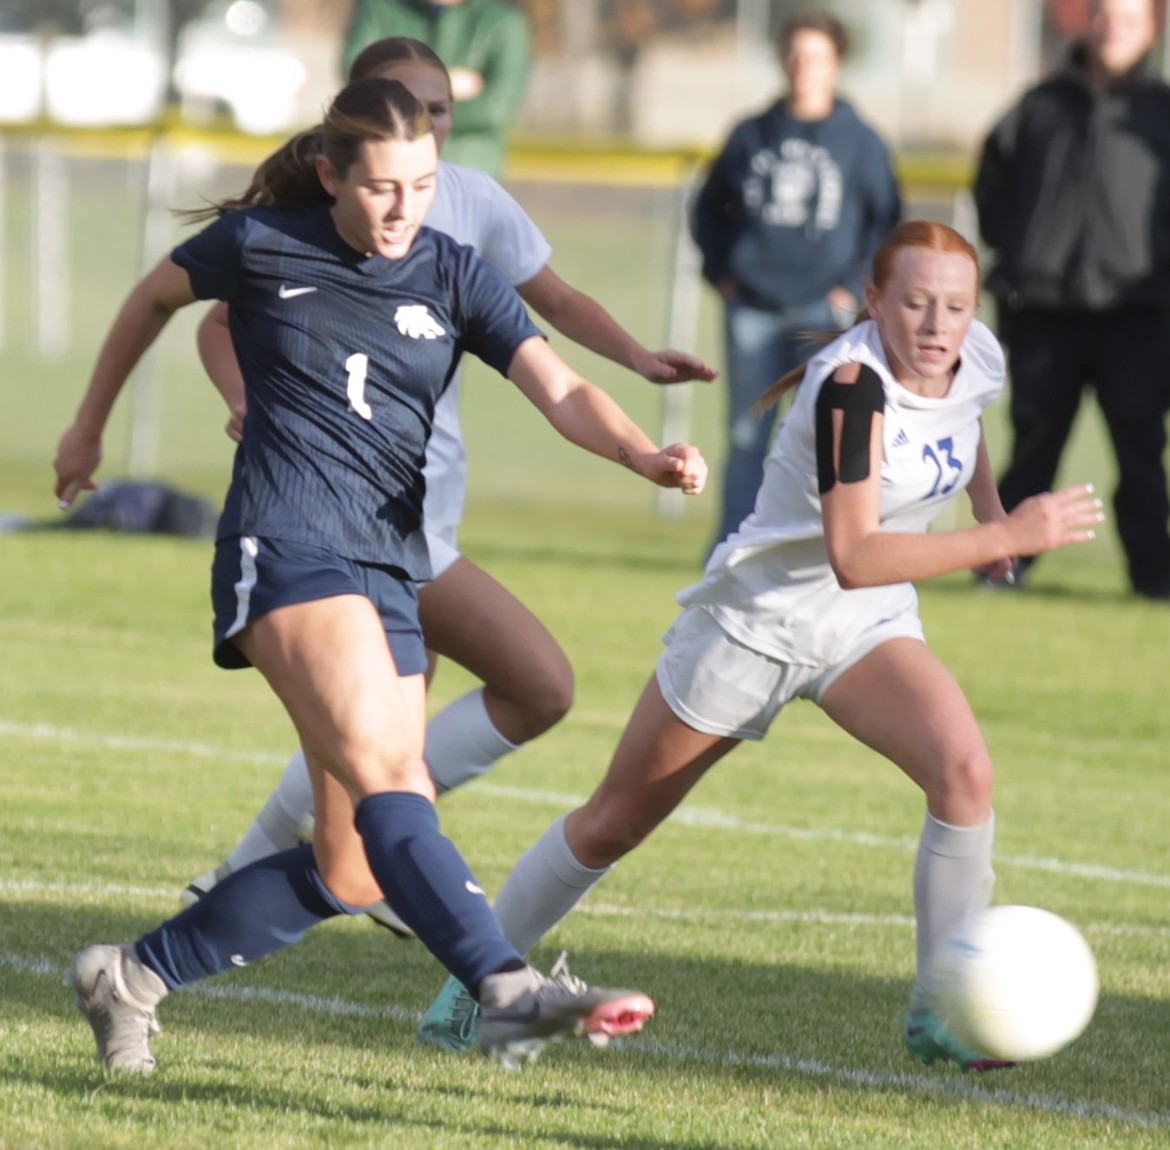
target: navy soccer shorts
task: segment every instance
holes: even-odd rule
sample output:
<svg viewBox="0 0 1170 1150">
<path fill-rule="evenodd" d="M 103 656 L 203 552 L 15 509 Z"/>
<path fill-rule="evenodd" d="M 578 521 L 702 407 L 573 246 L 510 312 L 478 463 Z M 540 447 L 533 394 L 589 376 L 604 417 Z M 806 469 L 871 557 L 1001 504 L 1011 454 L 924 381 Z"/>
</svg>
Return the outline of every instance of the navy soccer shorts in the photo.
<svg viewBox="0 0 1170 1150">
<path fill-rule="evenodd" d="M 369 598 L 380 615 L 399 676 L 424 673 L 428 662 L 418 615 L 417 585 L 397 568 L 349 560 L 313 545 L 249 536 L 232 536 L 217 542 L 212 569 L 212 601 L 214 613 L 214 661 L 228 670 L 251 666 L 232 638 L 249 624 L 279 608 L 334 596 L 356 594 Z"/>
</svg>

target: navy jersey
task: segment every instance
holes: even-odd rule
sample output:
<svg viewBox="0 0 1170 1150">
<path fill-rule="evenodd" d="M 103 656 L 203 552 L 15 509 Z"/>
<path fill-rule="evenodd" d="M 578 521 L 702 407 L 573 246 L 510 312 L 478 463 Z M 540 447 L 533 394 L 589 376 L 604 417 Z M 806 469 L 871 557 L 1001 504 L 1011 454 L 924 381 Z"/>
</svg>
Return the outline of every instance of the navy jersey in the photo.
<svg viewBox="0 0 1170 1150">
<path fill-rule="evenodd" d="M 471 249 L 434 230 L 421 229 L 409 254 L 398 261 L 361 254 L 340 239 L 326 205 L 303 209 L 251 208 L 227 213 L 173 251 L 172 259 L 188 272 L 196 296 L 228 301 L 233 341 L 246 386 L 248 412 L 218 537 L 246 534 L 324 546 L 346 558 L 397 566 L 414 580 L 431 577 L 422 527 L 424 454 L 436 403 L 465 349 L 504 374 L 521 342 L 539 333 L 512 287 Z"/>
</svg>

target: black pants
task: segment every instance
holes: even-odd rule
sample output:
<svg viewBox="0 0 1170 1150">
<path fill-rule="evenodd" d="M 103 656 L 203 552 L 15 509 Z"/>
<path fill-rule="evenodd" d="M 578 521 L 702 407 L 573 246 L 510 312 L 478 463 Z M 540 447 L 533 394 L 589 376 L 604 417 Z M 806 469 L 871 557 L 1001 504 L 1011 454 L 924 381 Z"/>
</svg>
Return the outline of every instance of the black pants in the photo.
<svg viewBox="0 0 1170 1150">
<path fill-rule="evenodd" d="M 1165 418 L 1170 405 L 1170 309 L 1133 309 L 1111 312 L 1024 310 L 1001 312 L 1001 328 L 1008 347 L 1011 384 L 1010 412 L 1014 435 L 1011 460 L 1000 482 L 1001 499 L 1009 511 L 1029 496 L 1052 489 L 1062 454 L 1087 385 L 1093 387 L 1112 442 L 1118 469 L 1118 481 L 1113 500 L 1114 521 L 1127 557 L 1130 582 L 1138 593 L 1159 597 L 1170 597 L 1170 501 L 1163 459 L 1167 444 Z"/>
</svg>

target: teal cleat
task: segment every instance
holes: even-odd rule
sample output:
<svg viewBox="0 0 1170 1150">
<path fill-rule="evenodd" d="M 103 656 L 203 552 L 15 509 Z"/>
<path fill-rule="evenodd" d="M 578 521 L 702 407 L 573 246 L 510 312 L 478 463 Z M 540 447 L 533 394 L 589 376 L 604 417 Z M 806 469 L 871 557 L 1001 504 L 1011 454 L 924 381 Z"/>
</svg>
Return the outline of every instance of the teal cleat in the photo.
<svg viewBox="0 0 1170 1150">
<path fill-rule="evenodd" d="M 1014 1062 L 989 1058 L 966 1047 L 952 1034 L 944 1021 L 929 1007 L 912 1008 L 907 1013 L 904 1028 L 904 1043 L 909 1054 L 927 1064 L 942 1061 L 954 1062 L 963 1070 L 984 1071 L 1014 1067 Z"/>
<path fill-rule="evenodd" d="M 475 1048 L 479 1031 L 480 1007 L 461 982 L 451 976 L 421 1019 L 417 1035 L 418 1041 L 423 1044 L 454 1051 L 468 1051 Z"/>
</svg>

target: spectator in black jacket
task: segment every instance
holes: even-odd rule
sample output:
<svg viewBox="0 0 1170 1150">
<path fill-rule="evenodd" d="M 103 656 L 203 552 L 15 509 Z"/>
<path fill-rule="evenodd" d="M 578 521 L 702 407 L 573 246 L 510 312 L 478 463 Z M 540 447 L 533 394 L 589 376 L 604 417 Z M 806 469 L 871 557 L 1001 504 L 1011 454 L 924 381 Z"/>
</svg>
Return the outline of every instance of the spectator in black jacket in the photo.
<svg viewBox="0 0 1170 1150">
<path fill-rule="evenodd" d="M 901 216 L 901 201 L 888 150 L 881 139 L 836 92 L 840 64 L 849 44 L 844 26 L 827 12 L 806 11 L 789 18 L 780 29 L 778 48 L 789 91 L 769 108 L 737 125 L 714 162 L 695 202 L 691 226 L 703 258 L 703 274 L 725 301 L 726 374 L 729 389 L 728 444 L 723 476 L 721 519 L 714 543 L 729 535 L 753 509 L 776 411 L 761 417 L 752 408 L 767 387 L 808 356 L 807 335 L 850 325 L 861 307 L 873 253 Z"/>
<path fill-rule="evenodd" d="M 1163 457 L 1167 444 L 1165 418 L 1170 405 L 1170 85 L 1147 72 L 1147 60 L 1157 32 L 1153 0 L 1092 0 L 1087 38 L 1073 45 L 1055 74 L 1026 93 L 995 127 L 984 144 L 975 189 L 981 232 L 997 259 L 987 281 L 999 307 L 1000 334 L 1009 351 L 1013 453 L 999 484 L 1005 510 L 1051 487 L 1086 385 L 1093 387 L 1107 426 L 1120 473 L 1113 506 L 1134 592 L 1147 599 L 1170 600 L 1170 506 Z"/>
</svg>

